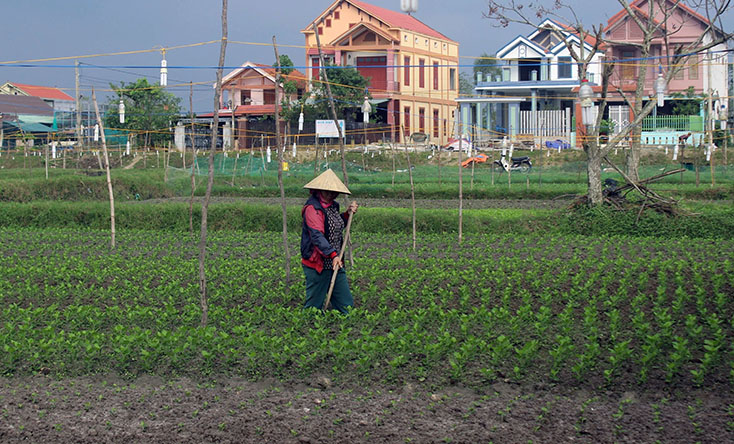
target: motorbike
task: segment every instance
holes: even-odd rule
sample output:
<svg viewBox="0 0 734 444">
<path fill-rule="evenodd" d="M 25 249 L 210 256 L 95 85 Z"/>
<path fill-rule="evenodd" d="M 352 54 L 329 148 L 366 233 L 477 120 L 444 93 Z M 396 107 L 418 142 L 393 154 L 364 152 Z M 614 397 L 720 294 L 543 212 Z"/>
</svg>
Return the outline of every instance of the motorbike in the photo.
<svg viewBox="0 0 734 444">
<path fill-rule="evenodd" d="M 506 156 L 503 155 L 499 160 L 495 160 L 494 164 L 500 167 L 505 171 L 519 171 L 525 173 L 529 172 L 532 167 L 532 164 L 529 156 L 515 157 L 511 157 L 511 164 L 507 161 Z"/>
</svg>

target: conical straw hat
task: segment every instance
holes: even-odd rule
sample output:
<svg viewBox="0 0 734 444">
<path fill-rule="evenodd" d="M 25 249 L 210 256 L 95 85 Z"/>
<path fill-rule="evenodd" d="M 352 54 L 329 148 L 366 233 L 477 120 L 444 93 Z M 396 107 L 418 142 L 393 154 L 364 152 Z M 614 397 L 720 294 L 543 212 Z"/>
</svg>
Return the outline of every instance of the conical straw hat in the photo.
<svg viewBox="0 0 734 444">
<path fill-rule="evenodd" d="M 315 190 L 321 190 L 332 191 L 340 193 L 352 194 L 344 184 L 331 169 L 328 169 L 305 185 L 303 188 Z"/>
</svg>

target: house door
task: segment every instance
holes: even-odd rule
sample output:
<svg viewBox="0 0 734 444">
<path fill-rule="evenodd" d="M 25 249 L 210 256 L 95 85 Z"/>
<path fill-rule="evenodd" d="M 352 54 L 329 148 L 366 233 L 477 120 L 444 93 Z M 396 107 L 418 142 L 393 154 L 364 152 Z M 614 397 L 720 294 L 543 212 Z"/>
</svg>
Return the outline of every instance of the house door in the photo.
<svg viewBox="0 0 734 444">
<path fill-rule="evenodd" d="M 614 127 L 613 134 L 617 134 L 626 128 L 630 124 L 629 117 L 629 107 L 625 105 L 609 105 L 609 120 L 614 122 Z"/>
<path fill-rule="evenodd" d="M 381 90 L 387 90 L 387 56 L 382 56 L 380 57 L 357 57 L 357 69 L 362 76 L 370 79 L 370 88 Z"/>
</svg>

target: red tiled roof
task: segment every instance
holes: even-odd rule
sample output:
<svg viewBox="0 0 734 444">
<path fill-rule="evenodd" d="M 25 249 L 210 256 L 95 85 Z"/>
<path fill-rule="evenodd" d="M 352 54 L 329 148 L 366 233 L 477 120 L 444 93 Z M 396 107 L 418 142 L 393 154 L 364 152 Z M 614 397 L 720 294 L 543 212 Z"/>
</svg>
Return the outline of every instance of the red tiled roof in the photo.
<svg viewBox="0 0 734 444">
<path fill-rule="evenodd" d="M 275 111 L 275 107 L 274 103 L 269 105 L 239 105 L 235 110 L 235 116 L 248 115 L 273 115 Z M 230 110 L 226 109 L 222 109 L 219 113 L 219 117 L 231 117 L 232 114 Z M 205 118 L 213 117 L 213 113 L 198 114 L 198 117 Z"/>
<path fill-rule="evenodd" d="M 239 68 L 226 75 L 223 83 L 227 83 L 242 72 L 247 69 L 257 68 L 263 71 L 268 75 L 275 78 L 276 69 L 269 65 L 250 62 L 247 62 Z M 296 69 L 294 69 L 287 75 L 282 75 L 285 79 L 297 82 L 298 86 L 303 87 L 307 86 L 307 79 L 306 75 Z"/>
<path fill-rule="evenodd" d="M 573 27 L 564 23 L 556 21 L 554 22 L 563 27 L 566 31 L 576 36 L 576 37 L 580 37 L 580 33 Z M 586 33 L 584 41 L 593 47 L 596 43 L 596 38 L 590 33 Z M 599 48 L 604 48 L 605 46 L 602 42 Z"/>
<path fill-rule="evenodd" d="M 421 22 L 421 21 L 410 15 L 394 11 L 367 3 L 360 0 L 346 0 L 365 11 L 395 28 L 400 28 L 416 32 L 433 37 L 451 41 L 452 40 L 435 30 Z"/>
<path fill-rule="evenodd" d="M 235 111 L 235 115 L 265 115 L 274 114 L 275 110 L 275 104 L 269 105 L 241 105 L 237 107 Z M 278 108 L 282 110 L 282 107 Z"/>
<path fill-rule="evenodd" d="M 27 93 L 31 96 L 47 99 L 72 101 L 75 99 L 57 88 L 41 86 L 29 85 L 11 82 L 11 84 Z"/>
<path fill-rule="evenodd" d="M 608 32 L 614 24 L 616 24 L 618 21 L 627 16 L 627 12 L 624 8 L 612 16 L 609 20 L 606 27 L 605 26 L 604 32 Z M 710 21 L 686 5 L 681 1 L 677 6 L 699 20 L 703 23 L 707 25 L 711 22 Z M 641 12 L 639 5 L 648 0 L 636 0 L 629 4 L 632 9 Z"/>
</svg>

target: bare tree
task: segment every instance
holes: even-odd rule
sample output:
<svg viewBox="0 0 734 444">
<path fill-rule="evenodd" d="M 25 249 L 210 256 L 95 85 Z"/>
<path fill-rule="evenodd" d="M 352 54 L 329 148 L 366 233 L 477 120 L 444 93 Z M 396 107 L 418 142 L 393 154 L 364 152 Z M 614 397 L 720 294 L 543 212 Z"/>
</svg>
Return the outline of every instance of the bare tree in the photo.
<svg viewBox="0 0 734 444">
<path fill-rule="evenodd" d="M 216 82 L 214 102 L 213 129 L 212 129 L 210 153 L 208 159 L 208 181 L 204 201 L 202 205 L 202 213 L 199 248 L 199 270 L 200 298 L 202 313 L 201 326 L 206 326 L 208 321 L 207 284 L 205 270 L 205 266 L 207 239 L 207 225 L 208 207 L 210 200 L 213 185 L 214 169 L 214 157 L 218 136 L 218 130 L 219 112 L 222 84 L 222 76 L 227 44 L 227 4 L 228 0 L 222 0 L 222 13 L 221 17 L 222 33 L 218 68 L 216 74 Z"/>
<path fill-rule="evenodd" d="M 618 0 L 626 14 L 641 30 L 642 42 L 620 42 L 604 37 L 604 24 L 592 25 L 590 32 L 572 8 L 562 0 L 526 2 L 510 0 L 504 2 L 491 0 L 484 16 L 496 22 L 500 27 L 515 23 L 538 28 L 537 19 L 549 17 L 566 22 L 579 39 L 578 52 L 572 40 L 560 35 L 577 65 L 580 79 L 585 78 L 588 66 L 602 45 L 624 45 L 637 47 L 642 55 L 635 64 L 641 66 L 637 78 L 635 91 L 632 97 L 614 83 L 614 61 L 605 64 L 602 70 L 601 93 L 597 100 L 599 110 L 595 122 L 584 136 L 584 149 L 587 155 L 588 197 L 591 204 L 597 205 L 603 202 L 601 178 L 601 161 L 624 140 L 632 135 L 633 141 L 627 161 L 630 180 L 638 180 L 640 130 L 643 119 L 649 115 L 656 106 L 655 100 L 646 100 L 645 84 L 647 71 L 644 65 L 660 45 L 660 55 L 664 54 L 667 67 L 663 78 L 666 86 L 684 67 L 689 57 L 705 52 L 731 39 L 732 34 L 723 32 L 723 14 L 729 9 L 731 0 L 694 0 L 691 6 L 697 10 L 703 11 L 707 22 L 703 31 L 695 41 L 673 47 L 669 40 L 680 28 L 680 24 L 668 24 L 676 12 L 686 7 L 681 0 L 664 0 L 636 1 Z M 633 110 L 632 122 L 612 137 L 605 146 L 598 143 L 599 130 L 608 101 L 608 93 L 610 86 Z M 596 39 L 589 55 L 584 54 L 584 42 L 590 34 Z M 649 7 L 645 12 L 638 6 L 644 3 Z M 560 34 L 558 30 L 550 30 Z"/>
</svg>

